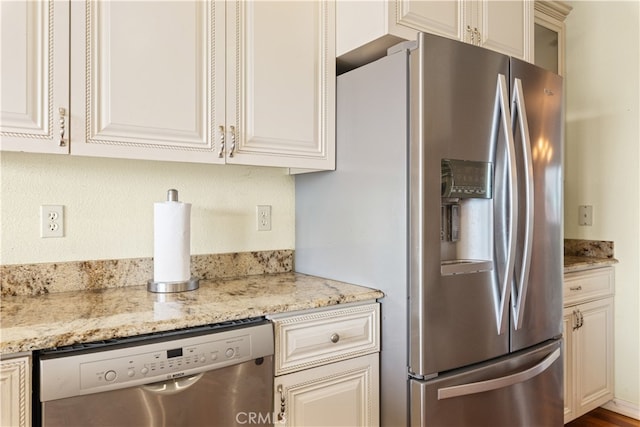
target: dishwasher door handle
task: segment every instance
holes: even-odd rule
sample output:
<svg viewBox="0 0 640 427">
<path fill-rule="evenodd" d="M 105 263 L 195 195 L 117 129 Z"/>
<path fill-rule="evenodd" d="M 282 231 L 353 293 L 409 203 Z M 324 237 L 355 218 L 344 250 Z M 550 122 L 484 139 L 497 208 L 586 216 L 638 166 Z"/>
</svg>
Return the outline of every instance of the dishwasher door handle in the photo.
<svg viewBox="0 0 640 427">
<path fill-rule="evenodd" d="M 154 383 L 140 386 L 140 388 L 153 393 L 165 395 L 170 395 L 179 393 L 187 389 L 192 386 L 200 380 L 205 373 L 201 373 L 196 375 Z"/>
</svg>

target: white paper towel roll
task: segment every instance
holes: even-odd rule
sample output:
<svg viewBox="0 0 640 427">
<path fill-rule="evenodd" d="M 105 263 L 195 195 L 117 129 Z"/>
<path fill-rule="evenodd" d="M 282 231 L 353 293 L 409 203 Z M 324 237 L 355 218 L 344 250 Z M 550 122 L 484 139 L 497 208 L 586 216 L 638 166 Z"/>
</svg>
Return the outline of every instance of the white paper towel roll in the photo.
<svg viewBox="0 0 640 427">
<path fill-rule="evenodd" d="M 190 218 L 191 204 L 174 201 L 154 202 L 154 282 L 173 282 L 186 281 L 190 279 Z"/>
</svg>

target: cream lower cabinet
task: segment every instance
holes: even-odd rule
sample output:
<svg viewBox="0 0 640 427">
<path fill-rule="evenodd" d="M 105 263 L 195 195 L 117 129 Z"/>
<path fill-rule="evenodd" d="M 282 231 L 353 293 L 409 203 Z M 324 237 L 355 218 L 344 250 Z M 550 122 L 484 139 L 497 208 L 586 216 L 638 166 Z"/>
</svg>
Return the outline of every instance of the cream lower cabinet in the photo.
<svg viewBox="0 0 640 427">
<path fill-rule="evenodd" d="M 26 427 L 31 425 L 31 360 L 30 356 L 22 356 L 14 357 L 10 356 L 0 360 L 0 426 L 5 427 Z"/>
<path fill-rule="evenodd" d="M 564 338 L 565 342 L 564 362 L 565 372 L 564 376 L 565 396 L 564 423 L 566 423 L 613 399 L 614 383 L 613 379 L 614 371 L 613 361 L 614 335 L 613 321 L 614 315 L 613 286 L 613 267 L 609 267 L 565 274 Z"/>
<path fill-rule="evenodd" d="M 429 1 L 419 0 L 387 0 L 374 2 L 337 1 L 337 53 L 341 61 L 351 68 L 384 55 L 386 48 L 402 40 L 414 40 L 418 31 L 434 34 L 484 47 L 528 61 L 532 60 L 534 15 L 533 2 L 521 0 L 503 1 L 480 0 Z"/>
<path fill-rule="evenodd" d="M 291 426 L 378 426 L 379 420 L 379 304 L 372 303 L 289 315 L 274 316 L 275 342 L 274 416 L 276 423 Z"/>
</svg>

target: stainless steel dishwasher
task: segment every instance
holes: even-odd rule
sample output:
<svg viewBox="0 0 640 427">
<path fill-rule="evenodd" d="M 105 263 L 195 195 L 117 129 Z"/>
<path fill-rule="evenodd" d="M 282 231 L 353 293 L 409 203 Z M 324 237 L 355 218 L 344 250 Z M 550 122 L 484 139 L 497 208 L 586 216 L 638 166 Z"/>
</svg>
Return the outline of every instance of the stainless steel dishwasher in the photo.
<svg viewBox="0 0 640 427">
<path fill-rule="evenodd" d="M 34 425 L 51 426 L 123 426 L 148 427 L 171 426 L 189 427 L 206 426 L 273 425 L 273 326 L 262 318 L 195 328 L 53 349 L 37 352 L 34 392 L 40 404 L 34 405 Z"/>
</svg>

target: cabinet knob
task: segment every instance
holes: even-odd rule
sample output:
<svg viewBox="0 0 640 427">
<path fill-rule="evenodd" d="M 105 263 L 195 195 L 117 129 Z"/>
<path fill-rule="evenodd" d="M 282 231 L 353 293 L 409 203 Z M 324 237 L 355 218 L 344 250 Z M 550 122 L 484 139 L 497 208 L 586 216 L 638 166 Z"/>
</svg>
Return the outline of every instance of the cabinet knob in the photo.
<svg viewBox="0 0 640 427">
<path fill-rule="evenodd" d="M 338 342 L 340 338 L 339 334 L 335 333 L 333 333 L 330 338 L 330 339 L 332 343 L 336 343 Z"/>
<path fill-rule="evenodd" d="M 576 286 L 573 286 L 569 288 L 572 291 L 578 291 L 582 290 L 582 286 L 580 285 Z"/>
</svg>

